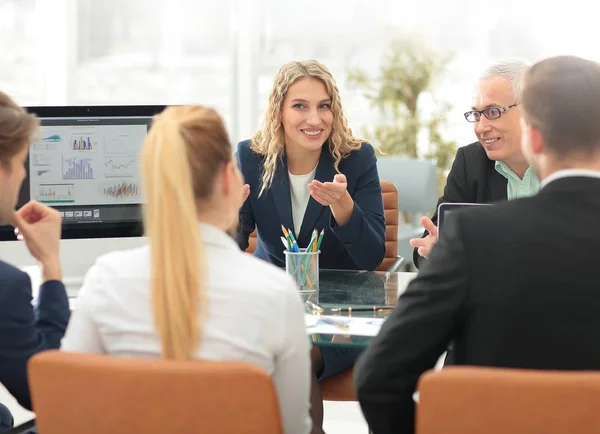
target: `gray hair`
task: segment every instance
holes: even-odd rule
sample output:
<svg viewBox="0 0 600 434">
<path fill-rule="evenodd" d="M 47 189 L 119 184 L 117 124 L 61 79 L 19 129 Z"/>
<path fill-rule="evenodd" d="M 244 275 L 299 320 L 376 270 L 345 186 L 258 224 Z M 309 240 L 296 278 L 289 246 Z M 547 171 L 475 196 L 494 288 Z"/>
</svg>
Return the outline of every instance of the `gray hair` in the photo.
<svg viewBox="0 0 600 434">
<path fill-rule="evenodd" d="M 510 83 L 513 90 L 513 95 L 517 101 L 521 101 L 524 77 L 526 71 L 531 67 L 531 63 L 529 61 L 521 59 L 505 59 L 495 63 L 486 69 L 480 77 L 480 80 L 485 80 L 497 77 L 505 78 Z"/>
</svg>

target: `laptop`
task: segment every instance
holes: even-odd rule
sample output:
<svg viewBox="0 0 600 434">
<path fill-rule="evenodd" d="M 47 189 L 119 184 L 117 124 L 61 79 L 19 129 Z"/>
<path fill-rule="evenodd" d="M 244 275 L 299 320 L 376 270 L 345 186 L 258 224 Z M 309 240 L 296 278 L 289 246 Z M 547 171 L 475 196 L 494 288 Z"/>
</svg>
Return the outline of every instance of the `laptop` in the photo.
<svg viewBox="0 0 600 434">
<path fill-rule="evenodd" d="M 473 203 L 441 203 L 438 208 L 438 238 L 441 232 L 445 221 L 448 215 L 457 210 L 472 206 L 486 206 L 491 204 Z"/>
</svg>

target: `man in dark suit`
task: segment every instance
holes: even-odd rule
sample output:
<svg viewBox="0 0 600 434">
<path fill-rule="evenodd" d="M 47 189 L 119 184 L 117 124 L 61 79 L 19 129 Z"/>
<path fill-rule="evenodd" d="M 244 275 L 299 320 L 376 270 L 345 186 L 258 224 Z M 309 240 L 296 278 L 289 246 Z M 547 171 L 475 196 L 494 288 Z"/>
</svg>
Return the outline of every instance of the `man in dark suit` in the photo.
<svg viewBox="0 0 600 434">
<path fill-rule="evenodd" d="M 458 149 L 453 165 L 449 173 L 443 195 L 439 200 L 437 205 L 444 202 L 465 203 L 487 203 L 529 196 L 536 193 L 539 187 L 539 182 L 532 172 L 521 151 L 521 131 L 519 123 L 520 114 L 519 103 L 521 99 L 522 77 L 529 64 L 519 60 L 504 60 L 493 65 L 483 74 L 476 88 L 472 110 L 465 113 L 465 119 L 473 124 L 478 141 Z M 432 219 L 424 216 L 421 221 L 425 229 L 423 236 L 409 241 L 414 248 L 413 260 L 417 269 L 430 252 L 437 239 L 437 207 Z"/>
<path fill-rule="evenodd" d="M 540 193 L 534 196 L 484 207 L 476 207 L 458 211 L 449 217 L 437 244 L 415 280 L 411 283 L 377 336 L 356 365 L 355 379 L 360 405 L 374 434 L 413 433 L 414 417 L 413 393 L 421 373 L 432 368 L 450 341 L 454 341 L 455 364 L 515 368 L 574 370 L 600 370 L 600 270 L 598 266 L 600 233 L 589 228 L 596 228 L 600 219 L 600 107 L 600 64 L 578 58 L 564 56 L 543 60 L 526 72 L 522 102 L 523 153 L 542 182 Z"/>
<path fill-rule="evenodd" d="M 41 269 L 42 282 L 36 307 L 32 306 L 32 292 L 30 279 L 27 274 L 8 264 L 0 261 L 0 381 L 24 408 L 32 409 L 27 380 L 27 362 L 32 355 L 45 349 L 58 348 L 65 331 L 69 317 L 69 307 L 65 288 L 61 282 L 62 277 L 59 256 L 59 247 L 61 232 L 61 220 L 58 212 L 36 202 L 30 202 L 18 211 L 14 212 L 22 182 L 26 174 L 25 167 L 31 139 L 38 127 L 38 120 L 18 106 L 6 95 L 0 92 L 0 224 L 11 224 L 16 227 L 17 238 L 24 240 L 30 252 L 37 260 Z M 4 411 L 4 420 L 0 420 L 0 431 L 12 426 L 12 417 Z"/>
</svg>

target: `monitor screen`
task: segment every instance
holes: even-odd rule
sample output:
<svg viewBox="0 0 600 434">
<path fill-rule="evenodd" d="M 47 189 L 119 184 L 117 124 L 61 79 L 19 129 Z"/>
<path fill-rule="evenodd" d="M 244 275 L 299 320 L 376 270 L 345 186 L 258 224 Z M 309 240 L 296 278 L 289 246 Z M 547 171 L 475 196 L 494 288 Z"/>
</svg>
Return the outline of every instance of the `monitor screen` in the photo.
<svg viewBox="0 0 600 434">
<path fill-rule="evenodd" d="M 149 128 L 153 116 L 163 110 L 165 106 L 77 106 L 73 107 L 28 107 L 28 111 L 37 115 L 41 122 L 41 129 L 30 149 L 27 165 L 27 176 L 22 185 L 17 208 L 31 200 L 36 200 L 57 209 L 61 213 L 63 224 L 62 239 L 142 236 L 140 168 L 140 150 Z M 15 240 L 12 226 L 0 228 L 0 240 Z"/>
</svg>

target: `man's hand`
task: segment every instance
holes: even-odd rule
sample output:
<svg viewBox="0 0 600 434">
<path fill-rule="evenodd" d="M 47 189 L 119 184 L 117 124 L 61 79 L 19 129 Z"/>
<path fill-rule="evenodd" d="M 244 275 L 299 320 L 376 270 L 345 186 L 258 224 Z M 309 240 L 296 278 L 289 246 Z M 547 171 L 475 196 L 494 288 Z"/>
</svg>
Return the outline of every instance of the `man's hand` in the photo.
<svg viewBox="0 0 600 434">
<path fill-rule="evenodd" d="M 62 280 L 59 251 L 60 249 L 61 227 L 61 218 L 59 212 L 36 201 L 31 201 L 13 213 L 11 224 L 15 227 L 15 233 L 19 240 L 24 240 L 31 254 L 39 262 L 42 269 L 42 279 L 44 282 L 48 280 Z"/>
<path fill-rule="evenodd" d="M 410 244 L 417 249 L 419 255 L 426 258 L 430 255 L 431 250 L 437 242 L 438 238 L 438 232 L 437 228 L 429 217 L 421 217 L 421 223 L 426 231 L 427 230 L 429 233 L 426 237 L 422 238 L 414 238 L 410 240 Z"/>
</svg>

